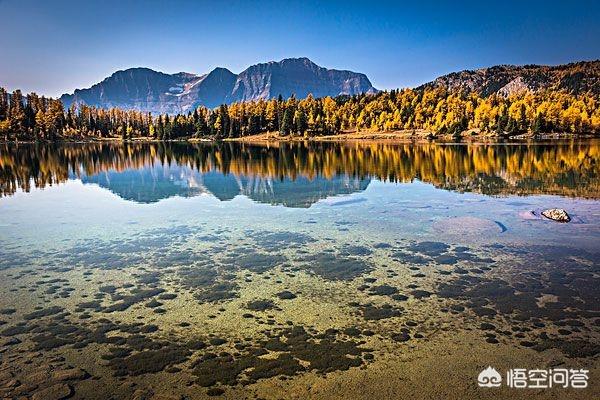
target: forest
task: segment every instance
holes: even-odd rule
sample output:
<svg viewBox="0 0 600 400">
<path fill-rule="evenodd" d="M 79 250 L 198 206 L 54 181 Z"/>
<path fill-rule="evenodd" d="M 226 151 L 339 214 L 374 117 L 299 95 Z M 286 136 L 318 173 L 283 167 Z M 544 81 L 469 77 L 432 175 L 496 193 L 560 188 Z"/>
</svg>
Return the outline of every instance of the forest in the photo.
<svg viewBox="0 0 600 400">
<path fill-rule="evenodd" d="M 595 95 L 588 93 L 574 95 L 564 91 L 545 90 L 534 93 L 524 91 L 506 96 L 495 94 L 486 97 L 463 91 L 451 91 L 444 87 L 425 87 L 416 89 L 402 89 L 352 96 L 296 99 L 295 97 L 234 103 L 211 109 L 202 106 L 185 114 L 169 115 L 157 115 L 133 110 L 105 109 L 81 105 L 64 108 L 60 100 L 49 98 L 32 93 L 24 95 L 18 90 L 11 93 L 0 87 L 0 140 L 10 141 L 57 140 L 106 138 L 129 139 L 141 138 L 160 140 L 238 138 L 268 132 L 276 132 L 285 137 L 313 137 L 331 135 L 347 132 L 386 132 L 420 130 L 429 132 L 432 138 L 441 135 L 451 135 L 457 138 L 472 133 L 506 136 L 525 134 L 556 133 L 600 134 L 600 104 Z"/>
</svg>

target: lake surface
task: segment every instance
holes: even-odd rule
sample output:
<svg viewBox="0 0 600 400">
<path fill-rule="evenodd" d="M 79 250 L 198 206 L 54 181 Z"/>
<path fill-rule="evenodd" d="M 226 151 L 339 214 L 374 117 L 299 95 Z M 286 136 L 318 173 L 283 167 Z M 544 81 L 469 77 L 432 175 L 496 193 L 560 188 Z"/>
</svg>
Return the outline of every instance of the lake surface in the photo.
<svg viewBox="0 0 600 400">
<path fill-rule="evenodd" d="M 0 393 L 8 398 L 37 393 L 40 398 L 202 398 L 212 396 L 235 398 L 531 398 L 600 398 L 600 141 L 570 141 L 554 143 L 517 143 L 492 145 L 347 143 L 257 145 L 237 144 L 126 144 L 0 145 Z M 489 364 L 501 372 L 513 368 L 584 368 L 590 370 L 588 389 L 484 389 L 477 386 L 477 374 Z M 546 208 L 566 208 L 573 221 L 557 224 L 540 216 Z"/>
</svg>

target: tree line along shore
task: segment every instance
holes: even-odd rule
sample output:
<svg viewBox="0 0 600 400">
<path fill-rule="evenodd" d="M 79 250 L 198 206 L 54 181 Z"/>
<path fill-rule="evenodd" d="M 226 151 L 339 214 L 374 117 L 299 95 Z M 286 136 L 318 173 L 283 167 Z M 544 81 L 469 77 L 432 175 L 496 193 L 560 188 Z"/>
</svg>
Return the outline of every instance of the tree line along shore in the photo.
<svg viewBox="0 0 600 400">
<path fill-rule="evenodd" d="M 0 87 L 0 140 L 9 141 L 99 140 L 117 139 L 122 140 L 232 140 L 357 139 L 364 138 L 383 139 L 425 137 L 429 139 L 442 138 L 463 138 L 471 136 L 508 137 L 558 133 L 563 134 L 600 136 L 600 102 L 593 93 L 573 94 L 563 91 L 546 90 L 537 92 L 523 91 L 506 96 L 497 94 L 486 96 L 439 87 L 394 90 L 362 95 L 315 98 L 310 95 L 306 99 L 282 98 L 233 103 L 212 109 L 201 106 L 184 114 L 158 115 L 140 111 L 115 108 L 105 109 L 82 104 L 65 108 L 60 100 L 49 98 L 32 93 L 24 95 L 18 90 L 9 93 Z"/>
</svg>

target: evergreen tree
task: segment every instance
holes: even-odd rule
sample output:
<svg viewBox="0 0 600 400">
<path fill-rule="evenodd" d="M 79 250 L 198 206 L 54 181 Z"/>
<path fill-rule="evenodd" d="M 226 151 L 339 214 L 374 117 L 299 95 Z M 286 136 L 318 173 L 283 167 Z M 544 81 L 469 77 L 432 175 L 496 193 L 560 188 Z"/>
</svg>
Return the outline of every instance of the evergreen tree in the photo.
<svg viewBox="0 0 600 400">
<path fill-rule="evenodd" d="M 303 110 L 297 109 L 294 116 L 294 121 L 296 129 L 296 132 L 301 135 L 305 133 L 308 128 L 307 117 Z"/>
<path fill-rule="evenodd" d="M 290 134 L 293 128 L 293 111 L 289 108 L 284 111 L 280 129 L 280 133 L 282 136 L 286 136 Z"/>
<path fill-rule="evenodd" d="M 19 134 L 25 134 L 25 122 L 26 116 L 24 111 L 23 100 L 22 94 L 20 90 L 15 90 L 10 97 L 9 112 L 8 120 L 9 122 L 9 129 L 16 139 Z"/>
<path fill-rule="evenodd" d="M 6 120 L 8 117 L 8 94 L 5 89 L 0 87 L 0 121 Z"/>
<path fill-rule="evenodd" d="M 195 123 L 194 125 L 195 131 L 194 133 L 196 137 L 202 137 L 208 135 L 208 127 L 204 118 L 200 116 L 198 116 L 198 118 Z"/>
<path fill-rule="evenodd" d="M 538 134 L 543 132 L 545 128 L 544 126 L 544 122 L 542 114 L 540 113 L 541 114 L 537 114 L 534 120 L 532 128 L 532 132 L 535 134 Z"/>
</svg>

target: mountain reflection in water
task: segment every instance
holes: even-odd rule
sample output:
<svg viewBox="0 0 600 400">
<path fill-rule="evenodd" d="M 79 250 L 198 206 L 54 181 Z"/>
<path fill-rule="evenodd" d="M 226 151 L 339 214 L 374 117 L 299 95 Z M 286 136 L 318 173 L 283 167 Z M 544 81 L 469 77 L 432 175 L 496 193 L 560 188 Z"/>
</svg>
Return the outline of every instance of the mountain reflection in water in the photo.
<svg viewBox="0 0 600 400">
<path fill-rule="evenodd" d="M 144 203 L 151 203 L 174 196 L 189 197 L 205 194 L 210 194 L 222 201 L 228 201 L 241 194 L 257 202 L 292 207 L 306 207 L 323 198 L 365 190 L 370 182 L 370 179 L 351 178 L 347 176 L 336 176 L 329 179 L 318 177 L 310 179 L 300 176 L 293 180 L 287 177 L 276 179 L 256 175 L 248 176 L 211 172 L 201 173 L 189 167 L 156 163 L 154 165 L 141 168 L 137 170 L 131 169 L 120 172 L 112 170 L 102 173 L 81 177 L 82 183 L 94 183 L 113 192 L 123 199 Z"/>
<path fill-rule="evenodd" d="M 69 179 L 81 179 L 83 183 L 94 183 L 111 191 L 126 200 L 148 203 L 175 196 L 188 197 L 206 193 L 227 201 L 238 195 L 245 195 L 255 201 L 292 207 L 306 207 L 323 198 L 365 190 L 372 178 L 395 182 L 410 182 L 417 179 L 442 189 L 491 195 L 510 195 L 550 194 L 586 198 L 600 198 L 600 141 L 591 140 L 553 143 L 495 144 L 484 145 L 358 143 L 303 143 L 268 145 L 255 145 L 232 143 L 211 144 L 155 143 L 36 144 L 2 145 L 0 149 L 0 195 L 7 196 L 14 193 L 61 183 Z"/>
</svg>

